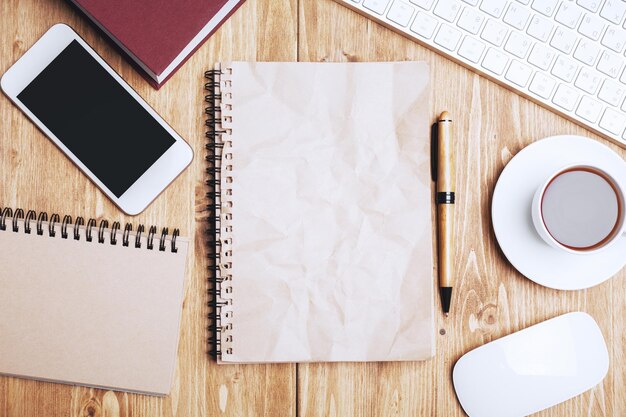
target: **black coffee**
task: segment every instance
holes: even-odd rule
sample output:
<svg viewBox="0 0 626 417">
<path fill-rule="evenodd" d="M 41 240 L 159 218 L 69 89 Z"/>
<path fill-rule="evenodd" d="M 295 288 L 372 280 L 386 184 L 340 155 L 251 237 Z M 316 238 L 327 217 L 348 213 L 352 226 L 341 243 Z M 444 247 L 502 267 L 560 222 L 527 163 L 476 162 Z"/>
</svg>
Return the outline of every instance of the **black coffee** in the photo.
<svg viewBox="0 0 626 417">
<path fill-rule="evenodd" d="M 585 167 L 569 169 L 555 177 L 545 190 L 541 204 L 542 217 L 546 228 L 555 240 L 568 248 L 582 250 L 600 247 L 613 238 L 619 227 L 622 209 L 621 200 L 616 187 L 611 180 L 602 173 L 593 169 Z"/>
</svg>

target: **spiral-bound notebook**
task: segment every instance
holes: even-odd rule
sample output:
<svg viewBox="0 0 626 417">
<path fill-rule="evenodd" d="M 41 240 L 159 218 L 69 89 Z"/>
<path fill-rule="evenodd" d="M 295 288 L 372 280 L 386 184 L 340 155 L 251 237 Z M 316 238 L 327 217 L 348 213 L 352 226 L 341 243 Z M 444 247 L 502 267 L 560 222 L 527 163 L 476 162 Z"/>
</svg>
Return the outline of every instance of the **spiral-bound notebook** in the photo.
<svg viewBox="0 0 626 417">
<path fill-rule="evenodd" d="M 188 240 L 178 236 L 178 230 L 137 227 L 113 223 L 69 217 L 6 208 L 0 211 L 0 373 L 5 375 L 163 395 L 170 393 L 176 361 Z"/>
<path fill-rule="evenodd" d="M 254 63 L 235 62 L 222 64 L 207 73 L 208 155 L 211 191 L 210 219 L 215 236 L 215 276 L 212 347 L 220 362 L 289 362 L 422 360 L 434 355 L 433 289 L 434 285 L 431 217 L 429 89 L 428 66 L 420 62 L 364 63 Z"/>
</svg>

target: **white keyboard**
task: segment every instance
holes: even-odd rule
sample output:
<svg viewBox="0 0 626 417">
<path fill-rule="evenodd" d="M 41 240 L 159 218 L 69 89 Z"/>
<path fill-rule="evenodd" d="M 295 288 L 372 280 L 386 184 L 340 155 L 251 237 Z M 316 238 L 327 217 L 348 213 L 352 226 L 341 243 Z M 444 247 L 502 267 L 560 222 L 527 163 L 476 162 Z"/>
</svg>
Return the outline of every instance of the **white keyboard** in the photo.
<svg viewBox="0 0 626 417">
<path fill-rule="evenodd" d="M 619 0 L 399 0 L 336 0 L 487 77 L 604 136 L 626 147 L 626 1 Z"/>
</svg>

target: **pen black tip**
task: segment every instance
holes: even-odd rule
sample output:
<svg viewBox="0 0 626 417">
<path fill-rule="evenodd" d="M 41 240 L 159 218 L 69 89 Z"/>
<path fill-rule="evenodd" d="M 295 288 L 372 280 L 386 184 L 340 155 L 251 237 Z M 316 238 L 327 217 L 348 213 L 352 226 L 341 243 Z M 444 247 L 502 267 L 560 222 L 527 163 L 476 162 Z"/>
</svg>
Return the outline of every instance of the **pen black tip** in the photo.
<svg viewBox="0 0 626 417">
<path fill-rule="evenodd" d="M 448 312 L 449 314 L 451 300 L 452 292 L 452 287 L 440 287 L 440 292 L 442 307 L 443 312 L 447 314 Z"/>
</svg>

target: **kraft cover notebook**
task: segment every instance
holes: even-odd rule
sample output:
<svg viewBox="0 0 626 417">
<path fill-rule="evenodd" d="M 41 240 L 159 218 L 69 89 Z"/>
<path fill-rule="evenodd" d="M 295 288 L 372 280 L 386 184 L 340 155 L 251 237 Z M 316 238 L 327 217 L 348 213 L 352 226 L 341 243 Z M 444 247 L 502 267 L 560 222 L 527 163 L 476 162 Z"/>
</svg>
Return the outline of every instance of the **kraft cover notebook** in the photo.
<svg viewBox="0 0 626 417">
<path fill-rule="evenodd" d="M 434 285 L 431 216 L 429 77 L 427 64 L 420 62 L 362 63 L 259 63 L 229 62 L 207 72 L 207 101 L 211 202 L 209 207 L 215 251 L 212 349 L 221 363 L 262 362 L 378 361 L 424 360 L 434 355 L 433 289 Z"/>
<path fill-rule="evenodd" d="M 186 0 L 182 1 L 162 0 L 68 0 L 100 29 L 140 68 L 142 73 L 154 87 L 159 88 L 219 27 L 245 0 Z"/>
<path fill-rule="evenodd" d="M 176 363 L 188 239 L 178 236 L 178 230 L 137 227 L 113 223 L 52 215 L 6 208 L 0 211 L 0 374 L 160 395 L 169 394 Z"/>
</svg>

